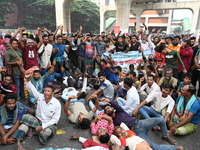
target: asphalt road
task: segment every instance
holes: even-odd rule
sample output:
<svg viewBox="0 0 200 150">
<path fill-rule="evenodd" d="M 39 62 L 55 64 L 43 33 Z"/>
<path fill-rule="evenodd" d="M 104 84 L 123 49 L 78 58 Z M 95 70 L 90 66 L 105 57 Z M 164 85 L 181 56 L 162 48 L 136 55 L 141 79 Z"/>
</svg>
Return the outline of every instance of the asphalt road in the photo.
<svg viewBox="0 0 200 150">
<path fill-rule="evenodd" d="M 71 135 L 76 135 L 91 139 L 91 134 L 89 129 L 85 130 L 77 129 L 74 128 L 72 123 L 70 123 L 66 116 L 64 111 L 63 108 L 64 105 L 61 100 L 60 101 L 62 105 L 62 111 L 60 120 L 57 126 L 59 130 L 58 134 L 54 136 L 49 138 L 48 142 L 46 145 L 42 145 L 39 141 L 38 137 L 36 136 L 31 137 L 33 138 L 26 139 L 26 140 L 22 142 L 23 147 L 27 149 L 36 149 L 48 147 L 57 148 L 69 147 L 76 148 L 82 148 L 82 144 L 77 140 L 77 141 L 68 140 Z M 200 128 L 199 126 L 196 131 L 194 133 L 184 136 L 171 136 L 177 141 L 178 145 L 184 146 L 184 150 L 199 150 L 200 148 L 198 148 L 200 145 Z M 151 129 L 148 133 L 149 136 L 152 141 L 158 144 L 168 144 L 166 141 L 162 140 L 162 136 L 161 132 L 157 131 L 151 131 Z M 18 145 L 15 144 L 11 145 L 0 145 L 0 150 L 17 150 L 17 146 Z M 92 91 L 93 90 L 88 91 L 91 93 Z M 87 109 L 89 110 L 89 108 L 87 105 Z M 200 126 L 200 122 L 199 125 Z"/>
</svg>

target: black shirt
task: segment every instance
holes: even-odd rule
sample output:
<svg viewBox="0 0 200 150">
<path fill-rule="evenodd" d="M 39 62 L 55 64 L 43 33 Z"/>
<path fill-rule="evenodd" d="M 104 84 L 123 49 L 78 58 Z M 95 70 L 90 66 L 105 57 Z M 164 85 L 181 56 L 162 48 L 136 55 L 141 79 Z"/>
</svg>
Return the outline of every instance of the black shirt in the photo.
<svg viewBox="0 0 200 150">
<path fill-rule="evenodd" d="M 123 52 L 127 49 L 128 45 L 124 42 L 121 44 L 120 45 L 117 41 L 115 44 L 116 48 L 116 52 Z"/>
<path fill-rule="evenodd" d="M 136 42 L 133 46 L 133 43 L 131 43 L 130 51 L 138 51 L 139 46 L 142 45 L 140 43 L 136 41 Z"/>
</svg>

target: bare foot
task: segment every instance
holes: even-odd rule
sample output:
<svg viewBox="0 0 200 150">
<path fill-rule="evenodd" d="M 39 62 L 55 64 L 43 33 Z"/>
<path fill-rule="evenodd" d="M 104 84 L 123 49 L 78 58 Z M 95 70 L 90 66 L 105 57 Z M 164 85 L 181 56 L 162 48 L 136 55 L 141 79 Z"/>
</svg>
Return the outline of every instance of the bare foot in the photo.
<svg viewBox="0 0 200 150">
<path fill-rule="evenodd" d="M 176 149 L 178 150 L 182 150 L 185 149 L 181 146 L 176 146 Z"/>
<path fill-rule="evenodd" d="M 170 136 L 176 135 L 174 133 L 169 130 L 168 133 Z"/>
<path fill-rule="evenodd" d="M 19 139 L 17 143 L 18 149 L 19 150 L 27 150 L 23 148 L 20 142 L 20 141 Z"/>
<path fill-rule="evenodd" d="M 178 144 L 177 143 L 177 142 L 171 138 L 169 137 L 164 137 L 162 138 L 171 144 L 174 145 Z"/>
</svg>

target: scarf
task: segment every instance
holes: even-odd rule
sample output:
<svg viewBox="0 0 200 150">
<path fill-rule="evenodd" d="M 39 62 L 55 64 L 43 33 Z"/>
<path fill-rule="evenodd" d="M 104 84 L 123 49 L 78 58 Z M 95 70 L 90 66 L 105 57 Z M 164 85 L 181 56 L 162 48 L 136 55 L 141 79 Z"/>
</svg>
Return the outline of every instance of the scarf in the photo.
<svg viewBox="0 0 200 150">
<path fill-rule="evenodd" d="M 177 123 L 178 123 L 185 119 L 188 115 L 191 108 L 193 104 L 196 99 L 195 95 L 192 95 L 192 96 L 188 102 L 184 110 L 184 103 L 185 99 L 184 101 L 184 96 L 181 96 L 177 105 L 176 112 L 177 110 L 177 112 L 174 117 L 174 122 Z"/>
<path fill-rule="evenodd" d="M 6 124 L 8 120 L 8 115 L 7 110 L 5 105 L 3 105 L 1 111 L 1 123 L 2 125 L 6 125 Z M 17 103 L 14 111 L 14 116 L 13 123 L 14 125 L 16 121 L 18 116 L 18 105 Z"/>
</svg>

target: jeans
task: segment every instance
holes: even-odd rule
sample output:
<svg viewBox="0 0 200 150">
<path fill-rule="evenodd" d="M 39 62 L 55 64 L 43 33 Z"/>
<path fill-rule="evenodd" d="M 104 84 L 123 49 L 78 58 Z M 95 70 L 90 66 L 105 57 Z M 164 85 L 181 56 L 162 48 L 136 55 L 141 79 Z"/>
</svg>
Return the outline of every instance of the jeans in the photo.
<svg viewBox="0 0 200 150">
<path fill-rule="evenodd" d="M 157 112 L 152 108 L 150 107 L 145 106 L 141 107 L 138 111 L 140 112 L 138 113 L 141 113 L 143 117 L 147 119 L 147 118 L 154 117 L 159 117 L 163 118 L 163 116 Z"/>
<path fill-rule="evenodd" d="M 160 117 L 155 117 L 146 119 L 142 120 L 139 120 L 138 123 L 135 128 L 135 133 L 140 137 L 147 141 L 150 146 L 155 150 L 176 150 L 176 146 L 172 145 L 159 145 L 152 142 L 149 138 L 147 134 L 148 130 L 157 125 L 159 125 L 161 127 L 161 131 L 164 137 L 168 137 L 169 136 L 167 130 L 166 124 L 164 120 Z"/>
<path fill-rule="evenodd" d="M 17 91 L 17 99 L 20 99 L 20 92 L 22 96 L 23 94 L 23 87 L 24 89 L 23 83 L 23 79 L 20 78 L 20 75 L 13 75 L 13 79 L 16 86 L 18 90 Z"/>
<path fill-rule="evenodd" d="M 78 67 L 81 71 L 82 73 L 85 72 L 84 67 L 84 57 L 80 57 L 79 55 L 78 60 Z"/>
<path fill-rule="evenodd" d="M 94 103 L 91 101 L 89 101 L 89 105 L 91 110 L 95 107 Z M 94 115 L 95 118 L 99 113 L 104 112 L 104 110 L 98 110 L 98 108 Z"/>
<path fill-rule="evenodd" d="M 122 99 L 124 98 L 118 97 L 117 100 L 118 105 L 122 106 L 121 107 L 126 105 L 126 100 Z M 131 116 L 132 116 L 132 110 L 131 112 L 128 110 L 123 110 L 126 112 Z"/>
</svg>

